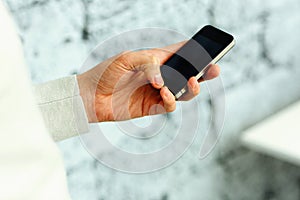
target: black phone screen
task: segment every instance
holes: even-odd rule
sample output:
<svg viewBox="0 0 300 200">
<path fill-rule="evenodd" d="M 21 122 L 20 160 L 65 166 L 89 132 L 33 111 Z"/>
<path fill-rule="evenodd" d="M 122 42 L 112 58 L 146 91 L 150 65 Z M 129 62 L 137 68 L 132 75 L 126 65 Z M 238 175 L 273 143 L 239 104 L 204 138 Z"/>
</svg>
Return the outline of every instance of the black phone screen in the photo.
<svg viewBox="0 0 300 200">
<path fill-rule="evenodd" d="M 224 48 L 225 47 L 221 44 L 214 41 L 213 40 L 201 35 L 196 35 L 193 39 L 199 43 L 207 52 L 210 56 L 211 58 L 215 58 Z"/>
<path fill-rule="evenodd" d="M 165 84 L 170 90 L 174 95 L 181 91 L 185 86 L 189 78 L 198 74 L 219 54 L 226 48 L 233 39 L 233 37 L 226 33 L 222 31 L 211 26 L 207 26 L 202 29 L 195 35 L 181 48 L 166 61 L 161 67 L 161 71 Z"/>
</svg>

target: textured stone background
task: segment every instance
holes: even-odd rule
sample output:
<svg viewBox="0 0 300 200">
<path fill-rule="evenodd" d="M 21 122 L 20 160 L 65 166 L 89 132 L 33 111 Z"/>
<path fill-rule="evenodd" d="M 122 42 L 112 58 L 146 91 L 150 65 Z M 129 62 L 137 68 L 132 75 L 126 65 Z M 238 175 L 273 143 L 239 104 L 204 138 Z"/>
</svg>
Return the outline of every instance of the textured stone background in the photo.
<svg viewBox="0 0 300 200">
<path fill-rule="evenodd" d="M 64 157 L 68 178 L 69 189 L 73 199 L 106 200 L 126 199 L 173 200 L 181 199 L 194 200 L 228 199 L 233 200 L 282 199 L 287 200 L 300 199 L 300 170 L 295 166 L 250 151 L 240 146 L 239 139 L 241 131 L 254 124 L 300 98 L 300 69 L 299 65 L 300 33 L 300 0 L 243 0 L 207 0 L 203 1 L 191 0 L 180 1 L 170 0 L 151 1 L 115 0 L 108 1 L 84 0 L 80 1 L 62 0 L 24 0 L 6 0 L 19 28 L 26 57 L 33 81 L 38 83 L 76 73 L 89 52 L 100 42 L 115 34 L 132 29 L 148 27 L 170 28 L 189 36 L 196 32 L 201 26 L 208 23 L 221 27 L 235 35 L 237 44 L 232 52 L 220 62 L 226 93 L 226 121 L 221 139 L 212 153 L 203 160 L 195 159 L 203 136 L 195 142 L 186 154 L 172 166 L 158 172 L 141 175 L 124 174 L 110 169 L 98 163 L 86 152 L 77 138 L 66 140 L 59 144 Z M 209 102 L 204 95 L 197 97 L 203 100 L 203 115 L 209 116 Z"/>
</svg>

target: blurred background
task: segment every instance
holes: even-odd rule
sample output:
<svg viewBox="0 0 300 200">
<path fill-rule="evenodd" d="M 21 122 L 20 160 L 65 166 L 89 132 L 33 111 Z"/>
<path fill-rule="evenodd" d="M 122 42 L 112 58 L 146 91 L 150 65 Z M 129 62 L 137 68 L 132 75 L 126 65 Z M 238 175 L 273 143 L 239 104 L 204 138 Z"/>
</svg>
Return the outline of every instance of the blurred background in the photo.
<svg viewBox="0 0 300 200">
<path fill-rule="evenodd" d="M 79 1 L 65 0 L 5 0 L 16 22 L 23 45 L 27 63 L 33 83 L 39 83 L 77 73 L 88 54 L 97 44 L 118 33 L 138 28 L 157 27 L 172 29 L 190 37 L 205 24 L 211 24 L 230 32 L 235 36 L 237 44 L 230 54 L 220 61 L 221 75 L 226 93 L 226 118 L 222 135 L 216 147 L 205 159 L 200 160 L 196 158 L 203 137 L 199 137 L 185 154 L 171 166 L 157 172 L 140 175 L 121 173 L 103 166 L 89 155 L 81 144 L 79 138 L 73 138 L 58 143 L 63 155 L 67 172 L 69 190 L 73 199 L 106 200 L 140 199 L 151 200 L 177 200 L 182 199 L 193 200 L 206 199 L 241 200 L 256 199 L 269 200 L 282 199 L 287 200 L 300 199 L 300 171 L 299 164 L 300 150 L 291 156 L 276 150 L 276 144 L 273 145 L 272 153 L 268 153 L 268 148 L 257 150 L 251 141 L 242 142 L 246 130 L 279 113 L 287 107 L 300 99 L 300 58 L 299 54 L 300 44 L 300 0 L 246 0 L 242 1 L 232 0 L 181 0 L 177 1 L 167 0 L 154 1 L 114 0 L 109 1 L 99 0 L 83 0 Z M 198 97 L 202 103 L 204 119 L 209 117 L 211 111 L 209 98 L 202 86 L 204 95 Z M 290 139 L 294 144 L 283 144 L 287 146 L 300 146 L 300 136 Z M 280 133 L 287 135 L 291 132 L 300 134 L 300 130 L 289 126 L 289 130 Z M 272 135 L 264 140 L 275 141 Z M 277 130 L 266 128 L 271 134 Z M 300 117 L 300 115 L 293 115 L 293 119 Z M 177 117 L 175 112 L 170 119 Z"/>
</svg>

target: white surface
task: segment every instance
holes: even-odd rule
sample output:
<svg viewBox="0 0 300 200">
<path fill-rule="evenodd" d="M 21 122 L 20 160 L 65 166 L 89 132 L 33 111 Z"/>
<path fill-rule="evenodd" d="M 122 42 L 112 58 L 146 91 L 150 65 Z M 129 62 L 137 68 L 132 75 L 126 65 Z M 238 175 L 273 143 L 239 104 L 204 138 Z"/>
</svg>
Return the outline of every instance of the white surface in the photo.
<svg viewBox="0 0 300 200">
<path fill-rule="evenodd" d="M 67 187 L 65 173 L 61 156 L 57 147 L 50 137 L 43 122 L 42 118 L 34 102 L 34 98 L 31 90 L 30 81 L 24 63 L 23 55 L 21 49 L 21 45 L 16 34 L 15 29 L 8 14 L 0 1 L 0 24 L 1 28 L 0 39 L 0 72 L 1 76 L 0 83 L 0 138 L 0 186 L 1 190 L 0 195 L 0 199 L 10 200 L 23 199 L 37 200 L 70 199 Z"/>
<path fill-rule="evenodd" d="M 300 102 L 297 102 L 286 109 L 276 114 L 255 126 L 251 128 L 244 133 L 242 137 L 242 143 L 247 146 L 254 150 L 261 152 L 283 160 L 291 162 L 295 164 L 300 165 L 300 114 Z"/>
</svg>

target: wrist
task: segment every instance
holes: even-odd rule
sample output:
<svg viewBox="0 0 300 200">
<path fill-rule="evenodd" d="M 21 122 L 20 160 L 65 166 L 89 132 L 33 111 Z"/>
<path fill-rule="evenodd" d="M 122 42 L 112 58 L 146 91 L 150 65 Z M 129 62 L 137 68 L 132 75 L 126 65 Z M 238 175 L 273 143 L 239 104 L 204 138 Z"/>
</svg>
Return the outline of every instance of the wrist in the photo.
<svg viewBox="0 0 300 200">
<path fill-rule="evenodd" d="M 81 96 L 85 109 L 88 118 L 88 122 L 91 123 L 99 122 L 98 121 L 94 111 L 94 98 L 95 100 L 94 94 L 91 90 L 91 88 L 88 83 L 89 83 L 87 77 L 86 78 L 84 74 L 79 74 L 81 75 L 76 75 L 76 78 L 78 83 L 80 96 Z"/>
</svg>

